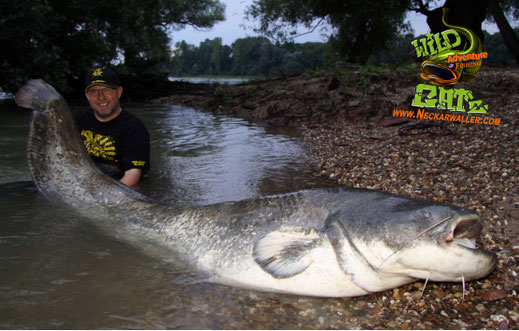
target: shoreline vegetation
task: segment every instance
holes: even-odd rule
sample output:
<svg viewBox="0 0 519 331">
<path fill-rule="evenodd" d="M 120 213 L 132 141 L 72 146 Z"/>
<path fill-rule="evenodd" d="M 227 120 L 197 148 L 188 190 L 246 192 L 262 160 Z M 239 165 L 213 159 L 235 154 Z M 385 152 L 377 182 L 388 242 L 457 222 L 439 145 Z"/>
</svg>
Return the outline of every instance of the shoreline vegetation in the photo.
<svg viewBox="0 0 519 331">
<path fill-rule="evenodd" d="M 330 70 L 271 80 L 255 81 L 234 85 L 216 85 L 200 87 L 193 93 L 178 93 L 152 100 L 156 103 L 193 106 L 217 114 L 227 114 L 274 126 L 297 127 L 318 171 L 345 186 L 373 189 L 424 199 L 464 206 L 479 213 L 485 227 L 481 244 L 487 249 L 499 252 L 500 260 L 497 269 L 485 279 L 468 283 L 464 298 L 462 284 L 447 285 L 440 283 L 429 285 L 421 299 L 420 294 L 423 283 L 415 283 L 384 294 L 370 295 L 366 299 L 372 307 L 373 323 L 368 328 L 388 327 L 385 316 L 399 316 L 391 327 L 401 329 L 446 328 L 517 328 L 519 302 L 516 294 L 519 289 L 519 280 L 516 276 L 519 271 L 519 148 L 519 68 L 483 66 L 473 84 L 458 84 L 472 91 L 474 97 L 488 104 L 488 113 L 482 116 L 500 118 L 500 126 L 392 117 L 393 109 L 412 109 L 411 104 L 417 84 L 421 83 L 418 66 L 394 67 L 366 67 L 344 64 Z M 437 312 L 423 316 L 424 309 Z"/>
</svg>

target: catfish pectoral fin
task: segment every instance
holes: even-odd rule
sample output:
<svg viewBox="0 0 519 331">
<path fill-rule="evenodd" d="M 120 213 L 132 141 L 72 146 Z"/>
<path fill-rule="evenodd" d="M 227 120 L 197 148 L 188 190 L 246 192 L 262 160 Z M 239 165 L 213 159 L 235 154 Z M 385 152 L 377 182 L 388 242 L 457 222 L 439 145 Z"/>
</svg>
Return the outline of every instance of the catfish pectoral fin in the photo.
<svg viewBox="0 0 519 331">
<path fill-rule="evenodd" d="M 255 260 L 261 268 L 276 278 L 288 278 L 296 275 L 302 272 L 308 268 L 312 262 L 311 251 L 320 244 L 321 240 L 318 232 L 313 229 L 307 229 L 295 227 L 284 227 L 272 232 L 271 232 L 261 239 L 254 245 L 253 254 Z"/>
</svg>

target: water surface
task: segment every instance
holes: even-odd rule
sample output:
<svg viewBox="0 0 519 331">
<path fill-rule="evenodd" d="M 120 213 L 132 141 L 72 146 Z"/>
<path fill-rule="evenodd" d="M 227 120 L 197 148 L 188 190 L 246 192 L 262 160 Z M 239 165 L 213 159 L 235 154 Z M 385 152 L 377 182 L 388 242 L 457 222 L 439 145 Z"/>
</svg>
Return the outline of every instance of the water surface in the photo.
<svg viewBox="0 0 519 331">
<path fill-rule="evenodd" d="M 249 78 L 231 77 L 169 77 L 169 81 L 175 81 L 192 83 L 197 84 L 203 83 L 206 84 L 222 84 L 233 85 L 238 84 L 249 81 Z"/>
</svg>

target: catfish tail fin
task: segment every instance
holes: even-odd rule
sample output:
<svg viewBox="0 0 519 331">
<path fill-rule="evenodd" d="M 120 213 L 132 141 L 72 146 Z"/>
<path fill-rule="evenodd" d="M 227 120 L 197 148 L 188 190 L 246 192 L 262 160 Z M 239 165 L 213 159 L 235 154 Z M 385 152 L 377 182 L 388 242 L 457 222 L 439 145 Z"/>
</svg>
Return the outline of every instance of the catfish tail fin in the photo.
<svg viewBox="0 0 519 331">
<path fill-rule="evenodd" d="M 15 101 L 18 106 L 22 107 L 41 111 L 45 110 L 50 102 L 57 99 L 62 98 L 60 94 L 50 85 L 41 79 L 32 79 L 27 82 L 24 86 L 20 88 L 15 97 Z"/>
</svg>

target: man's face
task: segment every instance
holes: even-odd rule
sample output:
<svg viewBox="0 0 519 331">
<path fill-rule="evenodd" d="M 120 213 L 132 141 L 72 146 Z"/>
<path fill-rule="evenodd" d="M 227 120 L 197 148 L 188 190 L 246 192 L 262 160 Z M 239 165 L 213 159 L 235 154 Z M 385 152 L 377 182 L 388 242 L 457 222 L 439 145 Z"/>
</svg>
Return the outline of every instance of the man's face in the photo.
<svg viewBox="0 0 519 331">
<path fill-rule="evenodd" d="M 108 121 L 116 117 L 119 113 L 121 109 L 120 108 L 119 100 L 122 94 L 122 87 L 112 88 L 101 86 L 91 86 L 85 93 L 91 107 L 94 111 L 97 118 L 102 121 Z"/>
</svg>

